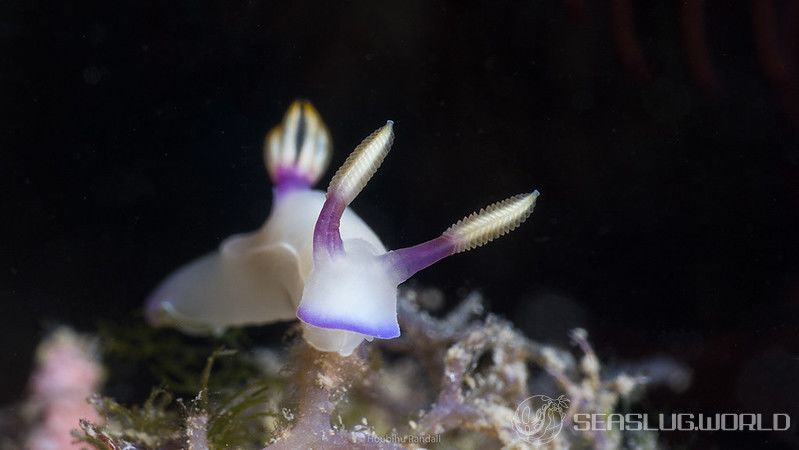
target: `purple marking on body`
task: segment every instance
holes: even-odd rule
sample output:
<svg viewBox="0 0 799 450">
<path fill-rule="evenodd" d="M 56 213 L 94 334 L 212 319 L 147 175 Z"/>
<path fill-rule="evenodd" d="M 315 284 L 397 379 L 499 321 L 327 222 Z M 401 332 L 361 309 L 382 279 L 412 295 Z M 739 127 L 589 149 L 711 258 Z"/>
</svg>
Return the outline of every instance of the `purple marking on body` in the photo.
<svg viewBox="0 0 799 450">
<path fill-rule="evenodd" d="M 278 167 L 275 174 L 274 187 L 275 196 L 281 197 L 290 192 L 301 189 L 309 189 L 313 182 L 310 176 L 297 170 L 294 166 L 289 166 L 287 167 Z"/>
<path fill-rule="evenodd" d="M 327 250 L 327 256 L 334 256 L 343 253 L 343 245 L 340 234 L 340 221 L 346 207 L 345 202 L 333 193 L 328 195 L 321 210 L 314 229 L 313 244 L 313 252 L 315 260 L 322 255 L 323 250 Z"/>
<path fill-rule="evenodd" d="M 455 253 L 456 249 L 456 244 L 453 239 L 443 235 L 439 237 L 415 246 L 396 250 L 386 253 L 383 257 L 390 268 L 391 267 L 395 275 L 395 280 L 398 284 L 404 282 L 413 275 L 440 260 Z"/>
<path fill-rule="evenodd" d="M 151 325 L 159 325 L 163 318 L 164 312 L 164 307 L 169 301 L 165 301 L 157 292 L 150 296 L 146 301 L 144 312 L 145 320 Z"/>
<path fill-rule="evenodd" d="M 327 318 L 316 315 L 306 307 L 300 306 L 297 312 L 297 317 L 302 321 L 310 325 L 320 328 L 342 330 L 354 332 L 381 339 L 392 339 L 400 336 L 400 331 L 399 326 L 395 319 L 394 323 L 376 324 L 372 321 L 363 323 L 354 321 L 350 318 Z"/>
</svg>

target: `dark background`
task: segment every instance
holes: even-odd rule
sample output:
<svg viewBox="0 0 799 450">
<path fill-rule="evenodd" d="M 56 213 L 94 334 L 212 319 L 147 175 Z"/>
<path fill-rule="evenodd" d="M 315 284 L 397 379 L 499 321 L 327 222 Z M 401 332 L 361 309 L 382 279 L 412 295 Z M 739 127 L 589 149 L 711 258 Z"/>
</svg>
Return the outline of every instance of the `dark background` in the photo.
<svg viewBox="0 0 799 450">
<path fill-rule="evenodd" d="M 226 235 L 258 228 L 268 212 L 271 193 L 260 155 L 263 136 L 295 97 L 311 99 L 334 134 L 334 168 L 360 140 L 387 119 L 395 120 L 397 137 L 390 157 L 353 206 L 393 249 L 432 238 L 458 218 L 493 201 L 537 188 L 542 194 L 532 220 L 510 236 L 469 254 L 456 256 L 414 277 L 418 285 L 443 287 L 450 306 L 471 289 L 481 289 L 494 311 L 507 316 L 531 336 L 567 345 L 566 331 L 577 324 L 586 327 L 601 356 L 610 364 L 668 354 L 694 368 L 694 383 L 686 393 L 656 392 L 647 404 L 652 411 L 705 412 L 789 412 L 799 421 L 799 240 L 799 153 L 796 73 L 797 9 L 774 1 L 774 20 L 758 32 L 758 12 L 745 2 L 706 1 L 704 20 L 684 16 L 679 2 L 638 6 L 625 26 L 626 0 L 559 2 L 240 2 L 4 2 L 0 8 L 0 196 L 0 293 L 2 301 L 0 403 L 21 399 L 37 341 L 49 324 L 63 322 L 91 331 L 101 317 L 124 321 L 141 305 L 149 290 L 174 267 L 215 247 Z M 711 436 L 722 445 L 787 447 L 797 439 L 796 428 L 782 435 L 725 433 Z M 683 32 L 691 22 L 704 31 L 712 75 L 692 70 L 698 44 Z M 777 42 L 777 59 L 764 57 L 763 42 Z M 710 436 L 669 438 L 688 444 Z"/>
</svg>

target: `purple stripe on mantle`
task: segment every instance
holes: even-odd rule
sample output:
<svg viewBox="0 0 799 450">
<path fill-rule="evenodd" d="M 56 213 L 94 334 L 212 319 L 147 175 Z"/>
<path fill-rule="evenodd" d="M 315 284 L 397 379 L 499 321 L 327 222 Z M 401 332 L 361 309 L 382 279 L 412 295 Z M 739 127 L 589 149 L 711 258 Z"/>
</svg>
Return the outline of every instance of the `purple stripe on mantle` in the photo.
<svg viewBox="0 0 799 450">
<path fill-rule="evenodd" d="M 400 336 L 400 331 L 399 326 L 395 318 L 393 323 L 387 323 L 377 324 L 372 321 L 364 323 L 353 321 L 352 318 L 332 318 L 314 314 L 310 309 L 300 306 L 297 312 L 297 317 L 302 321 L 310 325 L 321 328 L 342 330 L 354 332 L 382 339 L 392 339 Z"/>
</svg>

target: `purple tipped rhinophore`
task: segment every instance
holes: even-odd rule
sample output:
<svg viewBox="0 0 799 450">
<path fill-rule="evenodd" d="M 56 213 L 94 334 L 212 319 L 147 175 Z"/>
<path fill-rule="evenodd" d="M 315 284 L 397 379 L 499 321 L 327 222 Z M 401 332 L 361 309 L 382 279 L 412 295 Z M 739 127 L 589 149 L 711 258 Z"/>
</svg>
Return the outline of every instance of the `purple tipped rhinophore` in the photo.
<svg viewBox="0 0 799 450">
<path fill-rule="evenodd" d="M 397 278 L 396 280 L 398 284 L 404 282 L 416 273 L 430 266 L 440 260 L 456 253 L 456 243 L 452 238 L 443 235 L 436 238 L 415 246 L 391 251 L 385 254 L 384 258 L 395 274 Z"/>
<path fill-rule="evenodd" d="M 316 223 L 314 231 L 313 248 L 315 262 L 319 262 L 321 257 L 332 257 L 343 253 L 343 245 L 340 233 L 340 221 L 346 208 L 357 196 L 375 172 L 390 149 L 393 139 L 392 122 L 388 121 L 385 125 L 368 136 L 357 146 L 334 176 L 329 185 L 326 199 Z"/>
<path fill-rule="evenodd" d="M 337 255 L 343 252 L 343 245 L 340 233 L 340 220 L 347 206 L 345 202 L 334 193 L 329 193 L 323 206 L 314 228 L 313 245 L 314 260 L 318 260 L 323 255 L 328 257 Z"/>
</svg>

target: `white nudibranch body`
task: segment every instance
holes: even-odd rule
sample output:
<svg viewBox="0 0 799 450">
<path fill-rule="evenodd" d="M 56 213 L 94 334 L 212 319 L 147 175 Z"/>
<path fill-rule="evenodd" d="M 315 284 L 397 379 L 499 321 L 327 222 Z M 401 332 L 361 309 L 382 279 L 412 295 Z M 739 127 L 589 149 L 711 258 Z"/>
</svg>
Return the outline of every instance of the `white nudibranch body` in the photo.
<svg viewBox="0 0 799 450">
<path fill-rule="evenodd" d="M 437 238 L 412 247 L 388 252 L 374 231 L 348 207 L 374 174 L 387 154 L 393 141 L 393 125 L 390 121 L 368 137 L 355 149 L 332 179 L 327 193 L 311 189 L 323 173 L 330 158 L 330 137 L 317 112 L 309 102 L 297 101 L 289 109 L 282 123 L 266 136 L 264 152 L 267 170 L 275 185 L 272 211 L 261 229 L 249 234 L 233 236 L 223 241 L 219 250 L 189 263 L 169 276 L 147 300 L 146 316 L 152 325 L 172 325 L 190 334 L 219 333 L 232 326 L 257 325 L 300 318 L 304 340 L 319 350 L 349 355 L 364 340 L 396 338 L 400 335 L 396 307 L 398 285 L 415 273 L 447 256 L 480 246 L 518 227 L 532 212 L 538 193 L 522 194 L 494 204 L 459 221 Z"/>
</svg>

